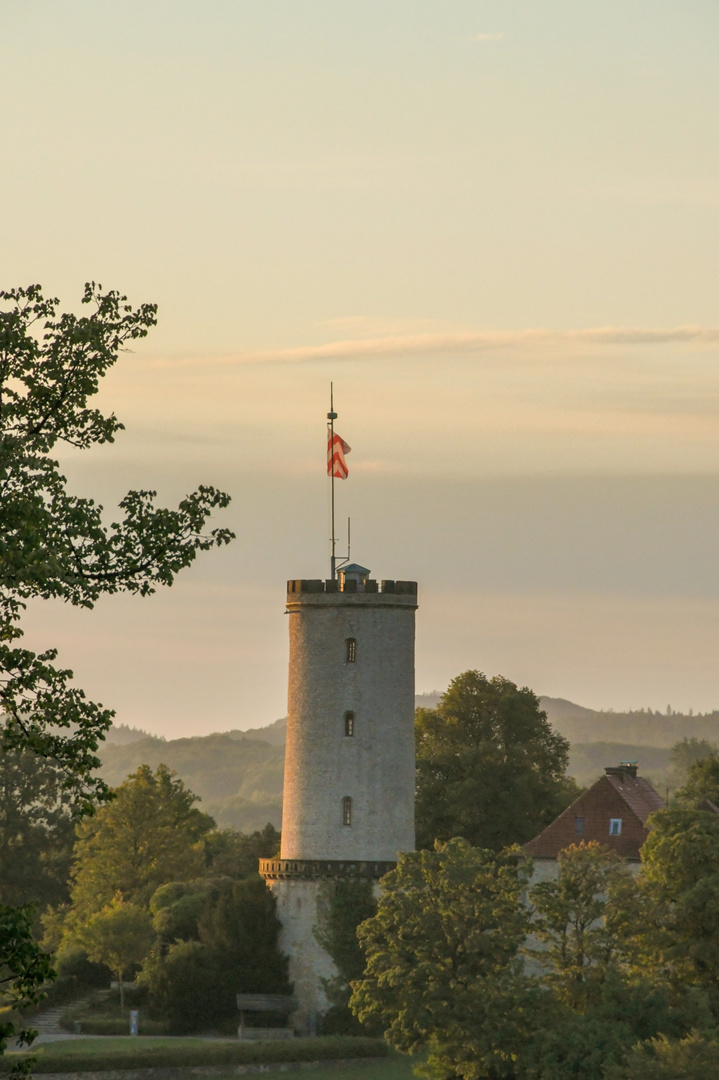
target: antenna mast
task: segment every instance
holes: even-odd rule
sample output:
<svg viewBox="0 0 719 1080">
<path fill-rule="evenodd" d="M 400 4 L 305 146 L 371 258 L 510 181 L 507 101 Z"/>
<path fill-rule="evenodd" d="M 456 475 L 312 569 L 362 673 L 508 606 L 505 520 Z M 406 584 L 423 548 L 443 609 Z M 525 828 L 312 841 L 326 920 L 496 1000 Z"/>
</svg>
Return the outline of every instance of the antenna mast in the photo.
<svg viewBox="0 0 719 1080">
<path fill-rule="evenodd" d="M 334 412 L 333 399 L 333 384 L 331 381 L 330 388 L 330 410 L 327 416 L 329 423 L 329 459 L 331 482 L 331 555 L 330 559 L 331 569 L 331 579 L 335 580 L 336 574 L 336 556 L 335 552 L 336 548 L 335 525 L 335 503 L 334 448 L 334 421 L 337 417 L 337 413 Z"/>
</svg>

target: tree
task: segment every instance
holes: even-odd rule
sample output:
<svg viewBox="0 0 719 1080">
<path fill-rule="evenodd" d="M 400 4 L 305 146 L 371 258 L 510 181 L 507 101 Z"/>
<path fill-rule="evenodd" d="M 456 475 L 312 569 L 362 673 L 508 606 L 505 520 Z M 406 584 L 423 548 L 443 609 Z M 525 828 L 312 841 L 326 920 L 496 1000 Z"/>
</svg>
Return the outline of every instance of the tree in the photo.
<svg viewBox="0 0 719 1080">
<path fill-rule="evenodd" d="M 662 1036 L 637 1044 L 623 1062 L 606 1069 L 605 1080 L 708 1080 L 719 1075 L 719 1042 L 708 1039 L 694 1031 L 684 1039 L 672 1040 Z"/>
<path fill-rule="evenodd" d="M 547 971 L 543 982 L 551 987 L 560 1001 L 576 1011 L 584 1013 L 599 1000 L 607 979 L 620 974 L 627 961 L 632 939 L 640 920 L 641 904 L 634 877 L 624 859 L 595 841 L 569 847 L 558 854 L 559 872 L 557 881 L 540 882 L 530 890 L 529 897 L 534 909 L 532 936 L 545 948 L 533 951 Z"/>
<path fill-rule="evenodd" d="M 36 911 L 31 904 L 18 907 L 0 905 L 0 994 L 3 1004 L 20 1008 L 37 1003 L 42 997 L 42 987 L 54 974 L 50 958 L 34 940 L 32 929 Z M 30 1029 L 18 1029 L 14 1021 L 0 1021 L 0 1054 L 4 1053 L 8 1039 L 14 1035 L 18 1036 L 21 1044 L 30 1045 L 36 1033 Z"/>
<path fill-rule="evenodd" d="M 194 807 L 197 797 L 163 764 L 155 772 L 143 765 L 114 791 L 114 799 L 78 825 L 73 870 L 72 904 L 67 921 L 71 931 L 119 895 L 123 900 L 148 909 L 151 897 L 160 886 L 175 881 L 185 881 L 201 877 L 205 871 L 204 838 L 214 826 L 214 820 Z"/>
<path fill-rule="evenodd" d="M 80 449 L 112 441 L 122 426 L 113 413 L 107 416 L 87 404 L 125 344 L 145 336 L 155 321 L 156 306 L 147 304 L 134 311 L 121 294 L 88 283 L 82 299 L 90 308 L 88 315 L 57 314 L 58 300 L 45 298 L 39 285 L 0 292 L 0 717 L 0 742 L 5 751 L 30 751 L 57 764 L 63 771 L 62 786 L 70 795 L 78 813 L 92 810 L 95 800 L 107 798 L 106 785 L 93 773 L 98 767 L 97 746 L 111 722 L 112 711 L 90 701 L 72 682 L 71 671 L 54 666 L 57 651 L 49 648 L 39 655 L 19 646 L 21 613 L 29 597 L 58 598 L 90 609 L 102 594 L 124 590 L 147 596 L 160 584 L 171 585 L 177 572 L 192 563 L 198 551 L 230 542 L 233 534 L 224 528 L 203 532 L 212 510 L 228 505 L 228 495 L 206 486 L 186 497 L 174 511 L 154 506 L 154 492 L 130 491 L 120 503 L 121 519 L 108 527 L 103 520 L 103 508 L 90 499 L 71 496 L 52 452 L 59 442 Z M 22 908 L 14 921 L 7 910 L 1 929 L 0 956 L 31 931 Z M 24 943 L 32 951 L 32 937 Z"/>
<path fill-rule="evenodd" d="M 468 671 L 454 679 L 435 709 L 418 709 L 416 727 L 417 763 L 417 791 L 416 806 L 417 840 L 419 847 L 431 847 L 435 839 L 444 841 L 461 834 L 473 845 L 498 851 L 508 844 L 528 842 L 580 793 L 573 781 L 565 778 L 570 743 L 551 728 L 535 694 L 499 676 L 489 679 L 478 671 Z"/>
<path fill-rule="evenodd" d="M 74 838 L 74 829 L 69 794 L 62 790 L 63 773 L 55 763 L 41 758 L 29 751 L 4 750 L 0 749 L 0 904 L 21 904 L 31 897 L 36 904 L 43 906 L 65 902 L 69 897 L 67 882 Z"/>
<path fill-rule="evenodd" d="M 278 943 L 280 924 L 276 914 L 276 901 L 257 874 L 246 880 L 218 882 L 213 889 L 205 892 L 203 909 L 197 920 L 197 940 L 177 940 L 171 945 L 156 949 L 143 966 L 139 979 L 148 989 L 153 1009 L 170 1020 L 175 1031 L 182 1032 L 200 1029 L 236 1018 L 236 994 L 241 993 L 289 994 L 291 988 L 287 976 L 287 959 L 279 952 Z"/>
<path fill-rule="evenodd" d="M 706 756 L 696 759 L 688 766 L 685 784 L 675 792 L 674 801 L 682 806 L 694 808 L 707 799 L 719 807 L 719 758 L 710 751 Z"/>
<path fill-rule="evenodd" d="M 334 963 L 338 973 L 333 979 L 323 980 L 325 992 L 332 1006 L 323 1021 L 323 1031 L 327 1033 L 361 1033 L 361 1028 L 349 1008 L 352 983 L 362 978 L 365 967 L 365 957 L 357 936 L 357 927 L 377 913 L 377 903 L 372 882 L 339 878 L 325 883 L 319 897 L 318 908 L 318 925 L 314 934 Z"/>
<path fill-rule="evenodd" d="M 687 775 L 694 764 L 706 758 L 710 758 L 716 754 L 717 748 L 714 744 L 705 739 L 692 738 L 683 738 L 673 746 L 670 752 L 670 761 L 676 777 L 680 777 L 682 781 L 686 780 Z"/>
<path fill-rule="evenodd" d="M 103 521 L 103 508 L 92 500 L 71 495 L 51 453 L 59 442 L 81 449 L 112 441 L 123 424 L 87 404 L 125 343 L 145 336 L 156 320 L 154 304 L 133 310 L 124 296 L 87 284 L 82 303 L 95 306 L 91 314 L 80 318 L 68 313 L 56 318 L 58 300 L 44 298 L 39 285 L 0 293 L 0 429 L 0 703 L 5 719 L 3 737 L 5 746 L 29 749 L 66 767 L 65 785 L 82 801 L 105 794 L 104 784 L 92 772 L 98 767 L 97 742 L 110 725 L 112 712 L 88 701 L 80 690 L 71 685 L 71 672 L 54 668 L 55 649 L 38 656 L 11 643 L 23 635 L 18 621 L 29 597 L 60 598 L 77 606 L 92 607 L 101 594 L 124 590 L 148 596 L 160 584 L 171 585 L 177 573 L 193 561 L 198 551 L 229 542 L 233 535 L 225 529 L 202 530 L 213 509 L 228 505 L 228 495 L 205 486 L 183 500 L 176 511 L 153 506 L 154 492 L 130 491 L 120 503 L 123 520 L 108 527 Z"/>
<path fill-rule="evenodd" d="M 376 915 L 358 927 L 358 938 L 367 958 L 365 976 L 354 984 L 350 1006 L 362 1023 L 381 1023 L 388 1041 L 403 1053 L 426 1052 L 432 1075 L 453 1076 L 474 1080 L 484 1077 L 509 1078 L 515 1075 L 515 1061 L 530 1035 L 527 1018 L 532 999 L 516 955 L 528 928 L 528 914 L 520 899 L 527 880 L 517 851 L 500 854 L 472 848 L 464 839 L 454 839 L 434 850 L 401 854 L 397 868 L 384 877 Z"/>
<path fill-rule="evenodd" d="M 120 1007 L 124 1010 L 123 977 L 133 966 L 137 966 L 145 959 L 155 939 L 151 916 L 146 910 L 135 904 L 125 902 L 118 894 L 113 901 L 91 916 L 78 932 L 78 941 L 85 949 L 90 960 L 104 964 L 117 974 L 120 992 Z"/>
<path fill-rule="evenodd" d="M 639 884 L 649 906 L 640 943 L 646 968 L 675 986 L 696 986 L 707 993 L 717 1016 L 719 1016 L 719 814 L 675 805 L 656 813 L 651 817 L 652 828 L 642 850 L 642 867 Z"/>
<path fill-rule="evenodd" d="M 206 841 L 206 853 L 212 873 L 235 878 L 242 878 L 257 875 L 260 858 L 272 858 L 280 851 L 281 834 L 269 821 L 263 829 L 247 834 L 234 829 L 222 829 L 208 834 Z"/>
</svg>

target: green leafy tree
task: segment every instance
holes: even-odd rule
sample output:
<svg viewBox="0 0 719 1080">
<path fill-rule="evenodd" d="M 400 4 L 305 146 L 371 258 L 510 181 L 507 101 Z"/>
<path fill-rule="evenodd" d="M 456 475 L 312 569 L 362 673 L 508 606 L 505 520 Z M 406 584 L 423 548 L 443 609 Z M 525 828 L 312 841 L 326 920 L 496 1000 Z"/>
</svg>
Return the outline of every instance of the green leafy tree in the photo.
<svg viewBox="0 0 719 1080">
<path fill-rule="evenodd" d="M 69 896 L 67 883 L 74 839 L 74 823 L 71 811 L 71 796 L 63 788 L 64 773 L 54 762 L 41 758 L 29 751 L 4 750 L 0 749 L 0 904 L 21 904 L 29 898 L 39 906 L 66 902 Z"/>
<path fill-rule="evenodd" d="M 402 854 L 397 868 L 384 877 L 376 915 L 359 926 L 358 937 L 367 959 L 364 977 L 354 983 L 350 1006 L 363 1023 L 380 1024 L 389 1042 L 404 1054 L 426 1053 L 429 1075 L 470 1079 L 514 1077 L 517 1055 L 523 1052 L 530 1034 L 528 1020 L 532 1000 L 517 954 L 528 928 L 528 914 L 520 899 L 527 880 L 517 853 L 498 854 L 472 848 L 464 839 L 454 839 L 434 850 Z"/>
<path fill-rule="evenodd" d="M 641 919 L 642 906 L 634 877 L 624 859 L 595 841 L 569 847 L 558 855 L 559 871 L 557 880 L 540 882 L 530 890 L 529 897 L 534 909 L 532 936 L 543 948 L 532 950 L 545 966 L 544 983 L 552 988 L 559 1000 L 574 1010 L 584 1012 L 601 998 L 603 986 L 608 978 L 619 976 L 627 966 L 632 939 Z"/>
<path fill-rule="evenodd" d="M 461 834 L 473 845 L 498 851 L 507 845 L 529 841 L 580 793 L 575 784 L 565 776 L 570 743 L 551 728 L 537 698 L 528 688 L 521 689 L 503 677 L 488 678 L 478 671 L 468 671 L 454 679 L 435 709 L 418 709 L 416 725 L 417 768 L 416 820 L 418 846 L 425 847 Z"/>
<path fill-rule="evenodd" d="M 104 964 L 118 976 L 120 995 L 120 1006 L 124 1011 L 124 992 L 123 981 L 126 973 L 145 959 L 156 939 L 149 912 L 135 904 L 124 902 L 120 896 L 116 896 L 113 901 L 91 916 L 78 932 L 78 941 L 85 949 L 90 960 Z"/>
<path fill-rule="evenodd" d="M 56 650 L 50 648 L 39 654 L 21 647 L 20 618 L 29 598 L 57 598 L 90 609 L 102 594 L 124 591 L 147 595 L 160 584 L 171 585 L 177 572 L 191 563 L 198 552 L 229 542 L 233 535 L 226 529 L 203 530 L 212 511 L 228 505 L 228 495 L 206 486 L 187 496 L 174 511 L 154 506 L 154 492 L 130 491 L 120 503 L 120 520 L 107 527 L 101 505 L 70 494 L 53 452 L 59 444 L 82 449 L 112 441 L 122 426 L 113 413 L 107 416 L 88 404 L 122 347 L 144 336 L 155 322 L 155 305 L 144 305 L 135 311 L 120 294 L 91 284 L 84 291 L 87 315 L 58 314 L 58 300 L 44 297 L 38 285 L 0 292 L 0 744 L 5 751 L 31 751 L 62 769 L 62 784 L 80 814 L 108 795 L 105 784 L 96 776 L 98 743 L 111 723 L 112 712 L 89 700 L 72 681 L 72 671 L 55 666 Z M 0 931 L 0 955 L 19 954 L 21 937 L 32 933 L 23 907 L 14 919 L 7 907 Z M 41 964 L 19 969 L 8 984 L 31 992 L 32 971 L 38 974 Z M 27 935 L 26 953 L 31 956 L 35 942 Z"/>
<path fill-rule="evenodd" d="M 197 797 L 163 764 L 154 772 L 147 766 L 142 766 L 114 791 L 114 799 L 78 825 L 73 870 L 72 904 L 67 921 L 71 930 L 84 922 L 118 895 L 125 901 L 148 909 L 151 897 L 162 884 L 203 877 L 206 865 L 203 839 L 213 828 L 214 820 L 194 807 Z"/>
<path fill-rule="evenodd" d="M 256 875 L 260 858 L 273 858 L 280 850 L 281 833 L 269 822 L 261 829 L 248 834 L 233 829 L 221 829 L 209 834 L 206 839 L 206 852 L 209 865 L 213 874 L 237 878 L 243 878 Z"/>
<path fill-rule="evenodd" d="M 608 1067 L 605 1073 L 606 1080 L 709 1080 L 719 1075 L 719 1042 L 706 1038 L 696 1031 L 681 1040 L 673 1040 L 662 1036 L 637 1044 L 623 1062 Z"/>
<path fill-rule="evenodd" d="M 692 738 L 683 738 L 673 746 L 670 752 L 670 762 L 674 772 L 675 782 L 683 783 L 693 765 L 702 760 L 716 755 L 717 749 L 716 745 L 705 739 Z"/>
<path fill-rule="evenodd" d="M 719 806 L 719 758 L 712 753 L 693 761 L 688 767 L 684 785 L 675 792 L 674 801 L 682 806 L 694 808 L 705 800 L 712 802 L 715 806 Z"/>
<path fill-rule="evenodd" d="M 198 920 L 198 940 L 176 941 L 168 947 L 156 949 L 144 965 L 139 979 L 149 990 L 151 1004 L 156 1013 L 168 1018 L 177 1032 L 197 1030 L 236 1019 L 236 995 L 241 992 L 256 993 L 289 994 L 291 989 L 287 975 L 287 958 L 280 953 L 278 943 L 280 927 L 274 898 L 259 876 L 239 881 L 227 881 L 211 893 Z"/>
<path fill-rule="evenodd" d="M 43 997 L 42 988 L 46 981 L 54 975 L 50 957 L 35 941 L 32 933 L 35 914 L 35 910 L 31 904 L 18 907 L 0 905 L 0 1003 L 6 1006 L 21 1008 L 37 1003 Z M 13 1020 L 0 1020 L 0 1053 L 4 1053 L 9 1037 L 18 1036 L 21 1044 L 30 1045 L 36 1033 L 31 1028 L 19 1028 Z"/>
<path fill-rule="evenodd" d="M 719 1016 L 719 814 L 674 805 L 654 814 L 651 819 L 652 829 L 642 849 L 642 867 L 639 884 L 649 906 L 640 941 L 644 965 L 657 977 L 666 979 L 674 986 L 695 986 L 708 993 L 716 1015 Z"/>
<path fill-rule="evenodd" d="M 335 964 L 337 976 L 325 982 L 325 991 L 332 1006 L 324 1019 L 323 1030 L 327 1033 L 362 1033 L 361 1027 L 349 1008 L 352 983 L 362 978 L 365 968 L 365 957 L 357 936 L 357 927 L 377 913 L 377 903 L 372 882 L 340 878 L 326 882 L 319 898 L 318 909 L 318 925 L 314 934 Z"/>
</svg>

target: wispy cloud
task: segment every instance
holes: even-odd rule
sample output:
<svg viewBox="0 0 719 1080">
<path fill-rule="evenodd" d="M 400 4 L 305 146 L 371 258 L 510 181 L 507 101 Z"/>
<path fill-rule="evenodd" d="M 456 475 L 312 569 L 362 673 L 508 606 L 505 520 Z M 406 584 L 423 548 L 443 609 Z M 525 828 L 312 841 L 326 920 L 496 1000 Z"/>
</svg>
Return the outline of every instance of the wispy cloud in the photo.
<svg viewBox="0 0 719 1080">
<path fill-rule="evenodd" d="M 473 40 L 480 43 L 491 42 L 502 40 L 506 37 L 505 33 L 501 32 L 499 33 L 481 33 L 473 36 Z"/>
<path fill-rule="evenodd" d="M 212 363 L 235 366 L 277 363 L 299 364 L 326 360 L 333 361 L 437 355 L 467 355 L 500 351 L 529 352 L 551 349 L 564 350 L 579 345 L 607 347 L 682 344 L 706 345 L 719 342 L 719 327 L 690 326 L 671 328 L 600 327 L 578 330 L 556 330 L 540 328 L 511 332 L 461 332 L 392 334 L 368 338 L 353 338 L 332 341 L 324 344 L 248 352 L 232 356 L 213 358 Z M 187 358 L 183 360 L 167 360 L 160 363 L 175 366 L 209 362 L 205 360 Z"/>
</svg>

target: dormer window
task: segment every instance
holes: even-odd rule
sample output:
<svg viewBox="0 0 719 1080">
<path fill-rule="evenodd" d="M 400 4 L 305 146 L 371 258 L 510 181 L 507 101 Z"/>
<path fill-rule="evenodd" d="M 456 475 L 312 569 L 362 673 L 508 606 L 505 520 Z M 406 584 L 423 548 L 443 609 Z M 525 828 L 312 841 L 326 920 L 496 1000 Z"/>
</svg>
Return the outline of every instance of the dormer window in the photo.
<svg viewBox="0 0 719 1080">
<path fill-rule="evenodd" d="M 352 663 L 356 662 L 356 651 L 357 643 L 355 638 L 348 638 L 346 641 L 346 663 Z"/>
<path fill-rule="evenodd" d="M 345 737 L 354 737 L 355 716 L 353 712 L 349 711 L 344 714 L 344 731 Z"/>
</svg>

